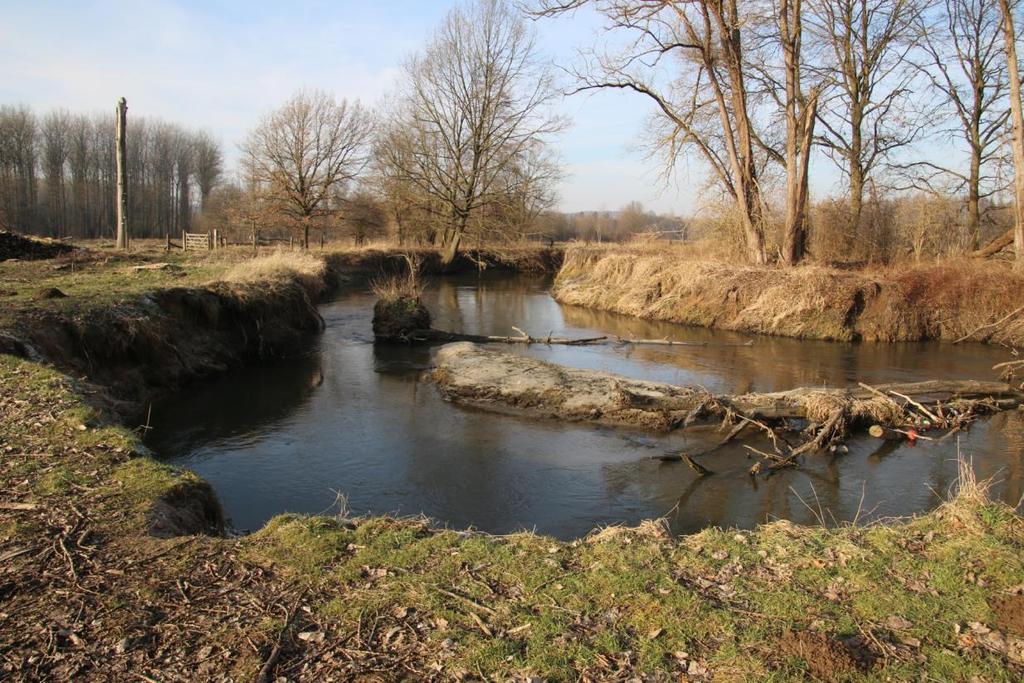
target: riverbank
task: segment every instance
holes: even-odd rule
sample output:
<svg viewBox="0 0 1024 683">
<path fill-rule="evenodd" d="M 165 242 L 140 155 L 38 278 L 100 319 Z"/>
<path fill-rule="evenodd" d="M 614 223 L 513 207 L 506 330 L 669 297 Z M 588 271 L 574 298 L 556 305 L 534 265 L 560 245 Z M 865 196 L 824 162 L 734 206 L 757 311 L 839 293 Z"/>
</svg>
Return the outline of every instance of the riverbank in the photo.
<svg viewBox="0 0 1024 683">
<path fill-rule="evenodd" d="M 674 541 L 653 521 L 635 529 L 609 529 L 569 544 L 530 534 L 495 537 L 432 529 L 422 520 L 279 516 L 253 536 L 237 539 L 198 536 L 154 538 L 155 506 L 201 483 L 137 454 L 138 442 L 131 432 L 106 425 L 82 403 L 71 380 L 31 362 L 0 356 L 0 434 L 4 496 L 0 508 L 0 641 L 0 669 L 7 680 L 108 679 L 137 673 L 158 680 L 230 677 L 252 681 L 269 660 L 271 674 L 299 681 L 370 676 L 442 680 L 528 676 L 616 680 L 641 675 L 653 680 L 801 679 L 806 673 L 825 681 L 874 677 L 915 681 L 924 673 L 939 680 L 1015 680 L 1024 670 L 1021 579 L 1024 575 L 1024 522 L 1011 509 L 987 500 L 968 475 L 952 501 L 917 519 L 867 527 L 805 528 L 778 521 L 750 533 L 713 529 Z"/>
<path fill-rule="evenodd" d="M 314 305 L 325 296 L 344 287 L 363 286 L 377 276 L 406 269 L 410 256 L 424 275 L 440 275 L 440 253 L 430 249 L 349 249 L 310 253 L 292 250 L 266 250 L 256 258 L 246 246 L 201 252 L 164 251 L 159 244 L 145 244 L 128 254 L 96 248 L 77 249 L 51 259 L 0 261 L 0 352 L 48 362 L 67 374 L 88 379 L 108 407 L 123 417 L 143 418 L 146 407 L 155 396 L 250 363 L 302 353 L 304 341 L 322 325 Z M 455 272 L 486 269 L 552 273 L 560 266 L 561 251 L 536 246 L 464 253 L 449 269 Z"/>
<path fill-rule="evenodd" d="M 825 529 L 778 522 L 749 532 L 715 529 L 673 540 L 656 521 L 631 529 L 607 529 L 572 543 L 526 533 L 499 537 L 435 529 L 426 520 L 280 515 L 252 536 L 219 538 L 220 515 L 208 486 L 197 477 L 150 460 L 135 433 L 111 421 L 92 401 L 100 358 L 83 361 L 84 382 L 30 360 L 0 353 L 0 677 L 9 680 L 103 680 L 142 677 L 161 681 L 206 679 L 269 680 L 379 679 L 452 680 L 484 678 L 703 680 L 917 678 L 1016 680 L 1024 670 L 1021 612 L 1024 570 L 1024 522 L 1011 508 L 987 500 L 967 470 L 952 500 L 930 514 L 889 524 Z M 251 313 L 280 287 L 298 287 L 308 297 L 327 276 L 250 266 L 228 278 L 224 295 Z M 194 324 L 233 335 L 230 314 L 203 317 L 189 307 Z M 88 307 L 62 313 L 72 319 L 104 308 L 99 294 Z M 164 359 L 141 354 L 124 358 L 125 367 Z M 123 294 L 133 307 L 140 293 Z"/>
<path fill-rule="evenodd" d="M 560 303 L 589 307 L 649 319 L 742 332 L 839 341 L 954 341 L 967 336 L 972 340 L 1019 347 L 1024 344 L 1024 316 L 1012 315 L 1024 299 L 1024 277 L 1005 264 L 986 261 L 952 261 L 933 264 L 909 264 L 900 268 L 849 271 L 810 265 L 790 269 L 738 265 L 696 256 L 683 247 L 575 247 L 568 248 L 552 292 Z M 1009 316 L 1001 325 L 991 325 Z"/>
</svg>

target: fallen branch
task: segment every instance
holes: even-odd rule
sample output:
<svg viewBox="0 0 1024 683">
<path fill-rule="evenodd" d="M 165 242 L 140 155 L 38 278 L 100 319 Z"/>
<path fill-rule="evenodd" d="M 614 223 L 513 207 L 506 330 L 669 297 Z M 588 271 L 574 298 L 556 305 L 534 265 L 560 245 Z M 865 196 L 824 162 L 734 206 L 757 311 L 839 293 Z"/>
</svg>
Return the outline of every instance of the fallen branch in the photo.
<svg viewBox="0 0 1024 683">
<path fill-rule="evenodd" d="M 601 343 L 607 341 L 607 336 L 587 338 L 572 338 L 550 337 L 538 338 L 530 336 L 518 328 L 513 327 L 521 336 L 509 336 L 475 335 L 434 329 L 418 330 L 409 335 L 409 341 L 432 343 L 469 342 L 474 343 L 534 344 L 561 345 L 579 346 Z"/>
<path fill-rule="evenodd" d="M 979 249 L 969 253 L 969 256 L 976 258 L 985 258 L 994 255 L 1006 247 L 1013 243 L 1014 239 L 1013 228 L 994 238 L 986 245 Z"/>
<path fill-rule="evenodd" d="M 971 332 L 953 341 L 952 344 L 957 344 L 966 340 L 972 337 L 980 331 L 992 328 L 996 328 L 1008 321 L 1023 311 L 1024 311 L 1024 306 L 1022 306 L 995 322 L 980 326 Z"/>
</svg>

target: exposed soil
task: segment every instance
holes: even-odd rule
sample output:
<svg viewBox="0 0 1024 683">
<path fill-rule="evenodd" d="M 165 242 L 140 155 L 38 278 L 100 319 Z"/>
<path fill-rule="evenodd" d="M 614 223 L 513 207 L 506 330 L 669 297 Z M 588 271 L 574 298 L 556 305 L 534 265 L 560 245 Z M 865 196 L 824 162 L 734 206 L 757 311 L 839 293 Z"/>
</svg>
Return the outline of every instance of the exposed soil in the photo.
<svg viewBox="0 0 1024 683">
<path fill-rule="evenodd" d="M 429 311 L 418 298 L 401 297 L 393 300 L 380 300 L 375 304 L 372 322 L 372 328 L 375 339 L 382 342 L 409 342 L 414 332 L 429 329 L 431 324 L 431 317 Z"/>
<path fill-rule="evenodd" d="M 996 596 L 990 599 L 989 603 L 995 617 L 995 626 L 1011 634 L 1018 636 L 1024 636 L 1024 595 L 1019 594 Z"/>
<path fill-rule="evenodd" d="M 72 251 L 76 248 L 71 245 L 60 242 L 31 238 L 13 232 L 2 230 L 0 234 L 0 261 L 12 259 L 29 260 L 50 259 Z"/>
<path fill-rule="evenodd" d="M 776 645 L 783 656 L 802 660 L 805 664 L 808 672 L 817 680 L 830 682 L 840 680 L 857 671 L 858 663 L 844 644 L 823 634 L 809 631 L 789 632 L 783 634 Z"/>
</svg>

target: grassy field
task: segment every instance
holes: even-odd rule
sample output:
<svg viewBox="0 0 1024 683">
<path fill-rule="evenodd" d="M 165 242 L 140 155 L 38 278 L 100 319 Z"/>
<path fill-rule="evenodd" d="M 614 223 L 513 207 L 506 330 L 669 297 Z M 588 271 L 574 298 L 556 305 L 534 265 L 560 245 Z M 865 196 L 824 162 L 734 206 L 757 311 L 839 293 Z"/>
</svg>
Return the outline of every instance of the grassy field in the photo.
<svg viewBox="0 0 1024 683">
<path fill-rule="evenodd" d="M 137 433 L 111 422 L 88 404 L 91 388 L 37 363 L 0 354 L 0 678 L 7 680 L 257 680 L 366 680 L 752 680 L 1020 680 L 1024 671 L 1024 521 L 1012 508 L 989 501 L 967 467 L 945 504 L 923 517 L 867 526 L 801 527 L 780 521 L 752 531 L 713 529 L 673 539 L 658 520 L 633 528 L 606 528 L 568 544 L 526 532 L 502 537 L 432 527 L 428 520 L 281 515 L 254 534 L 240 538 L 174 532 L 218 527 L 218 513 L 209 487 L 195 476 L 149 459 Z M 229 279 L 251 295 L 269 282 L 322 278 L 322 260 L 288 254 L 254 262 L 232 251 L 186 257 L 141 251 L 127 259 L 98 259 L 83 270 L 54 270 L 55 261 L 2 263 L 2 287 L 19 290 L 7 298 L 22 316 L 47 307 L 105 306 L 156 287 Z M 132 264 L 175 261 L 182 270 L 130 271 Z M 59 287 L 69 297 L 36 301 L 31 292 L 47 286 Z"/>
</svg>

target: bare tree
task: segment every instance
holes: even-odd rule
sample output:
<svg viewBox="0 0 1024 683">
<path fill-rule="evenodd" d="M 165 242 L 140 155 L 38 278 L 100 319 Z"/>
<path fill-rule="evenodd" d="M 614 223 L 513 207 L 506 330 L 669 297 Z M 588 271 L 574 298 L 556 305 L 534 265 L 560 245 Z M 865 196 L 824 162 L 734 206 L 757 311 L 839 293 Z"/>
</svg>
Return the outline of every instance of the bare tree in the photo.
<svg viewBox="0 0 1024 683">
<path fill-rule="evenodd" d="M 779 43 L 782 49 L 785 79 L 783 108 L 785 122 L 786 212 L 781 253 L 782 261 L 788 265 L 795 265 L 803 258 L 807 239 L 807 208 L 809 197 L 809 168 L 820 90 L 817 85 L 806 94 L 803 87 L 803 0 L 780 0 L 777 14 L 778 20 Z"/>
<path fill-rule="evenodd" d="M 830 77 L 832 86 L 827 94 L 822 96 L 819 111 L 820 133 L 816 139 L 845 175 L 849 184 L 849 201 L 852 225 L 856 228 L 860 222 L 866 185 L 878 167 L 896 151 L 912 143 L 922 130 L 908 103 L 916 73 L 906 59 L 914 46 L 915 28 L 920 9 L 917 0 L 812 0 L 813 37 L 827 47 L 829 55 L 822 68 Z"/>
<path fill-rule="evenodd" d="M 1010 0 L 999 0 L 1002 17 L 1005 49 L 1008 67 L 1011 107 L 1011 120 L 1013 132 L 1012 143 L 1015 174 L 1014 188 L 1015 192 L 1015 207 L 1014 244 L 1017 269 L 1024 269 L 1024 115 L 1022 115 L 1021 88 L 1018 57 L 1016 51 L 1016 37 L 1013 13 L 1014 7 Z"/>
<path fill-rule="evenodd" d="M 608 88 L 628 90 L 643 95 L 655 103 L 664 131 L 659 140 L 671 168 L 684 154 L 695 150 L 736 204 L 748 260 L 755 263 L 767 263 L 764 221 L 764 204 L 761 190 L 758 157 L 765 153 L 756 132 L 745 73 L 743 20 L 738 0 L 696 0 L 692 2 L 620 0 L 540 0 L 534 12 L 541 15 L 555 15 L 590 4 L 604 16 L 612 29 L 632 36 L 625 50 L 618 54 L 601 54 L 576 73 L 582 84 L 577 91 Z M 668 65 L 681 65 L 682 73 L 660 73 Z"/>
<path fill-rule="evenodd" d="M 63 237 L 67 229 L 67 199 L 65 183 L 65 170 L 70 152 L 70 114 L 65 110 L 56 110 L 43 117 L 42 129 L 42 155 L 46 185 L 46 215 L 49 229 L 58 236 Z"/>
<path fill-rule="evenodd" d="M 406 62 L 393 118 L 388 127 L 404 152 L 391 154 L 389 161 L 399 176 L 415 184 L 441 223 L 442 262 L 447 266 L 454 260 L 472 218 L 494 201 L 510 171 L 538 141 L 561 128 L 561 121 L 547 110 L 557 93 L 547 68 L 536 59 L 534 33 L 504 0 L 477 0 L 469 5 L 456 7 L 446 17 L 424 50 Z"/>
<path fill-rule="evenodd" d="M 220 147 L 207 133 L 203 132 L 195 136 L 192 143 L 195 178 L 200 192 L 201 206 L 205 206 L 206 201 L 217 184 L 223 171 L 223 159 Z"/>
<path fill-rule="evenodd" d="M 972 249 L 978 249 L 981 236 L 981 203 L 1000 189 L 987 167 L 999 157 L 1009 110 L 1006 105 L 1006 58 L 999 42 L 1001 19 L 998 0 L 942 0 L 941 10 L 932 21 L 922 16 L 919 25 L 921 51 L 926 60 L 919 67 L 948 108 L 952 124 L 939 131 L 946 138 L 964 140 L 970 154 L 966 171 L 937 161 L 919 160 L 905 165 L 914 185 L 931 191 L 935 183 L 952 180 L 952 190 L 967 194 L 966 229 Z"/>
<path fill-rule="evenodd" d="M 252 160 L 252 173 L 262 192 L 277 205 L 282 213 L 295 221 L 302 230 L 304 247 L 308 249 L 310 225 L 314 220 L 331 212 L 330 199 L 339 187 L 355 179 L 366 165 L 373 127 L 371 116 L 359 103 L 337 102 L 323 91 L 298 92 L 280 108 L 264 118 L 250 134 L 243 148 Z"/>
</svg>

